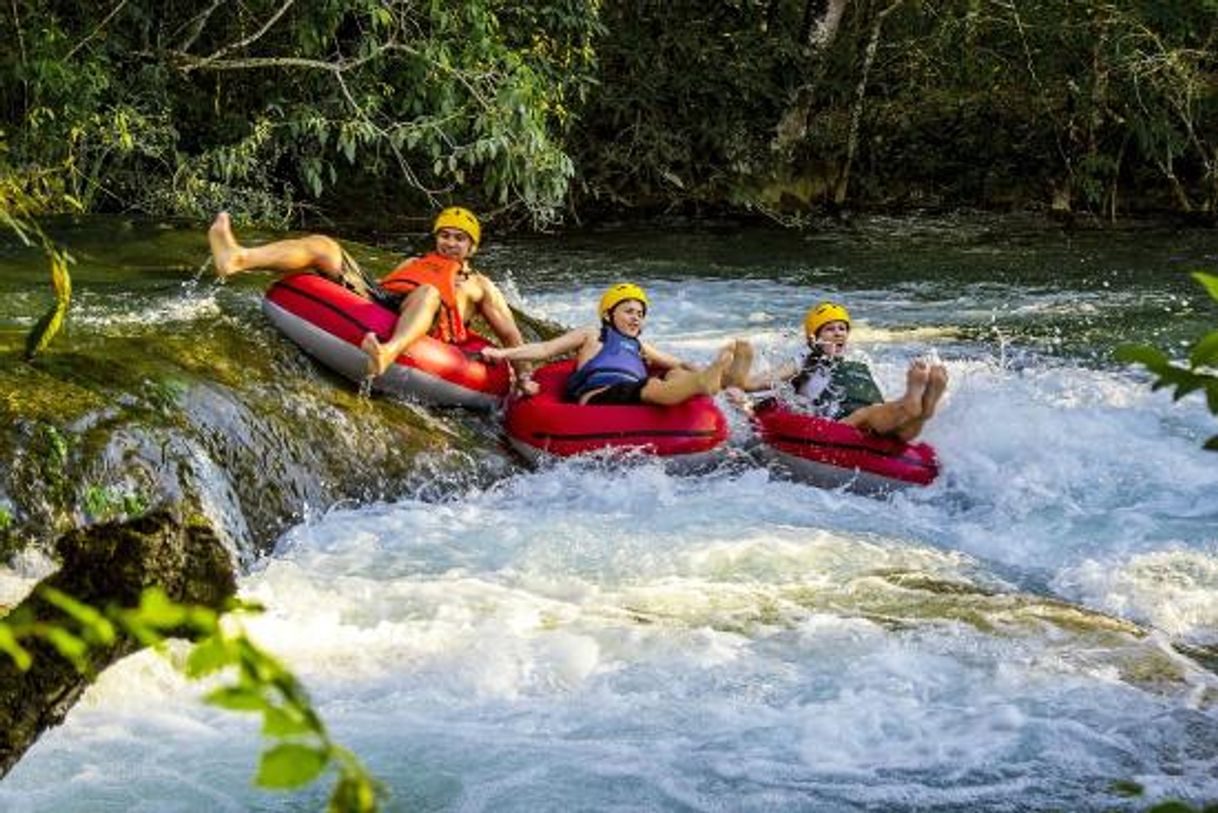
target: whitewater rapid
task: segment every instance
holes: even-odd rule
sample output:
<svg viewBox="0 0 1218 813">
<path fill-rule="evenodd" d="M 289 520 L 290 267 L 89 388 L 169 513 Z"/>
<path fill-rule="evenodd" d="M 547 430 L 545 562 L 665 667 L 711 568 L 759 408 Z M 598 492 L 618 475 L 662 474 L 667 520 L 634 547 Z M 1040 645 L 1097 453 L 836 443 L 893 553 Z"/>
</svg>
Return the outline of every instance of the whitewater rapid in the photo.
<svg viewBox="0 0 1218 813">
<path fill-rule="evenodd" d="M 795 356 L 799 318 L 812 296 L 841 296 L 857 314 L 854 340 L 887 391 L 897 389 L 912 355 L 934 352 L 948 364 L 952 388 L 924 438 L 938 448 L 945 472 L 935 485 L 880 500 L 786 482 L 747 458 L 747 423 L 734 417 L 737 453 L 720 470 L 680 477 L 647 462 L 626 468 L 577 461 L 512 475 L 489 488 L 457 487 L 445 497 L 325 509 L 293 529 L 241 581 L 242 594 L 267 606 L 249 630 L 302 676 L 335 738 L 358 753 L 391 791 L 389 810 L 1137 810 L 1156 799 L 1218 800 L 1218 678 L 1180 649 L 1218 643 L 1218 457 L 1199 448 L 1214 422 L 1196 398 L 1174 404 L 1136 372 L 1085 356 L 1055 353 L 984 327 L 1000 299 L 1007 312 L 1095 305 L 1036 288 L 987 291 L 848 289 L 780 275 L 776 281 L 687 280 L 644 269 L 634 278 L 651 292 L 648 336 L 661 347 L 703 361 L 732 336 L 751 335 L 765 364 Z M 283 797 L 250 787 L 259 741 L 254 721 L 200 705 L 199 692 L 153 653 L 142 653 L 108 670 L 61 727 L 47 733 L 0 787 L 0 809 L 8 811 L 318 810 L 325 788 Z M 528 310 L 568 325 L 586 322 L 604 279 L 515 294 Z M 1147 796 L 1129 801 L 1112 790 L 1118 779 L 1139 782 Z"/>
</svg>

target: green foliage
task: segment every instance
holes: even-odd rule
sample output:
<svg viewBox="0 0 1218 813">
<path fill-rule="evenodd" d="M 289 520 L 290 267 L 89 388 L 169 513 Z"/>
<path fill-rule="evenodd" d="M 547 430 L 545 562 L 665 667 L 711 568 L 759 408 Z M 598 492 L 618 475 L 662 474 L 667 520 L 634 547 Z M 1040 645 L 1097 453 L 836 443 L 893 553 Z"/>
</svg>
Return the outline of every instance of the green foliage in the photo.
<svg viewBox="0 0 1218 813">
<path fill-rule="evenodd" d="M 1025 0 L 1015 4 L 964 0 L 731 0 L 708 4 L 579 0 L 425 2 L 248 0 L 240 4 L 150 0 L 105 4 L 13 0 L 0 25 L 0 116 L 0 188 L 20 188 L 38 211 L 122 209 L 209 219 L 218 210 L 281 226 L 313 207 L 393 215 L 457 198 L 526 213 L 535 224 L 548 223 L 568 202 L 660 206 L 760 202 L 759 187 L 781 186 L 798 207 L 817 203 L 849 173 L 850 202 L 999 205 L 1047 201 L 1115 216 L 1130 197 L 1183 211 L 1218 212 L 1218 1 Z M 819 28 L 834 5 L 845 9 L 837 25 Z"/>
<path fill-rule="evenodd" d="M 46 348 L 60 330 L 66 317 L 71 298 L 71 280 L 68 268 L 73 259 L 69 254 L 51 241 L 32 218 L 31 213 L 46 204 L 46 198 L 31 190 L 26 182 L 5 167 L 4 159 L 7 146 L 0 129 L 0 224 L 15 233 L 24 244 L 31 245 L 37 240 L 49 260 L 52 286 L 55 293 L 55 303 L 38 321 L 26 337 L 26 359 L 31 360 Z"/>
<path fill-rule="evenodd" d="M 84 507 L 91 520 L 98 522 L 106 522 L 126 517 L 138 516 L 148 508 L 148 501 L 140 494 L 102 486 L 92 485 L 86 488 L 83 498 Z"/>
<path fill-rule="evenodd" d="M 307 202 L 354 184 L 401 202 L 404 192 L 418 202 L 472 196 L 523 209 L 543 221 L 561 204 L 574 169 L 560 139 L 591 84 L 599 0 L 554 0 L 521 6 L 501 0 L 468 0 L 459 4 L 346 0 L 316 3 L 252 0 L 239 4 L 198 4 L 171 0 L 129 0 L 120 6 L 15 0 L 0 33 L 16 46 L 0 58 L 0 127 L 10 128 L 13 165 L 53 168 L 46 207 L 120 208 L 209 217 L 223 207 L 242 217 L 282 223 Z"/>
<path fill-rule="evenodd" d="M 769 147 L 775 125 L 806 66 L 798 41 L 797 4 L 776 0 L 772 3 L 745 0 L 706 4 L 652 2 L 608 4 L 604 11 L 607 33 L 599 48 L 600 80 L 572 140 L 583 175 L 580 186 L 583 196 L 615 205 L 663 205 L 670 201 L 698 204 L 722 200 L 739 180 L 768 172 L 772 159 Z"/>
<path fill-rule="evenodd" d="M 49 489 L 57 493 L 66 491 L 71 487 L 66 477 L 66 472 L 70 451 L 70 439 L 53 425 L 48 423 L 41 423 L 35 437 L 35 442 L 31 447 L 41 453 L 38 459 L 38 468 Z"/>
<path fill-rule="evenodd" d="M 1116 358 L 1121 361 L 1140 364 L 1156 376 L 1152 389 L 1174 388 L 1173 400 L 1177 400 L 1193 392 L 1204 391 L 1209 411 L 1218 417 L 1218 330 L 1214 330 L 1199 338 L 1191 347 L 1188 365 L 1184 366 L 1175 363 L 1160 349 L 1143 345 L 1123 345 L 1116 350 Z M 1205 289 L 1211 298 L 1218 303 L 1218 276 L 1198 272 L 1192 275 Z M 1214 435 L 1205 444 L 1205 449 L 1218 451 L 1218 435 Z"/>
<path fill-rule="evenodd" d="M 1215 208 L 1215 142 L 1211 139 L 1218 119 L 1218 96 L 1213 69 L 1218 17 L 1213 6 L 1194 1 L 1167 6 L 1145 0 L 1119 4 L 1072 0 L 1031 0 L 1015 4 L 970 4 L 961 0 L 925 0 L 900 4 L 885 22 L 878 57 L 865 89 L 861 167 L 866 195 L 993 203 L 1012 198 L 1047 200 L 1051 193 L 1065 203 L 1111 214 L 1120 207 L 1119 190 L 1136 186 L 1178 209 Z M 795 161 L 814 161 L 840 152 L 841 136 L 834 116 L 845 102 L 839 77 L 857 77 L 861 41 L 871 19 L 893 3 L 865 2 L 852 5 L 855 12 L 823 56 L 824 79 L 809 85 L 803 114 L 806 136 L 787 139 Z"/>
<path fill-rule="evenodd" d="M 12 526 L 13 520 L 13 516 L 10 510 L 0 505 L 0 532 L 7 530 Z"/>
<path fill-rule="evenodd" d="M 173 603 L 160 588 L 145 589 L 138 607 L 97 610 L 53 589 L 41 588 L 41 596 L 64 613 L 62 622 L 0 622 L 0 649 L 22 670 L 30 668 L 33 655 L 20 643 L 31 638 L 45 641 L 83 673 L 88 674 L 90 649 L 114 642 L 120 631 L 146 646 L 162 649 L 168 636 L 187 635 L 196 641 L 182 668 L 188 678 L 199 679 L 226 672 L 234 673 L 232 680 L 208 692 L 206 702 L 225 709 L 262 715 L 262 734 L 273 742 L 261 755 L 255 781 L 261 787 L 279 790 L 297 789 L 313 782 L 327 770 L 334 770 L 338 776 L 327 807 L 337 813 L 365 813 L 378 809 L 379 786 L 356 757 L 331 739 L 302 685 L 289 669 L 247 637 L 236 615 L 261 609 L 252 604 L 238 605 L 226 619 L 207 608 Z"/>
</svg>

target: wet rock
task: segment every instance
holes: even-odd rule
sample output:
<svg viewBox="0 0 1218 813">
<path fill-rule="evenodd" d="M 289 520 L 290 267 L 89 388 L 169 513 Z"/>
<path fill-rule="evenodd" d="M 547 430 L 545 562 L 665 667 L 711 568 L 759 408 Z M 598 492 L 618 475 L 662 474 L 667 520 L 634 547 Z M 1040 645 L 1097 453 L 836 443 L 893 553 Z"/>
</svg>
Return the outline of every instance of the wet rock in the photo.
<svg viewBox="0 0 1218 813">
<path fill-rule="evenodd" d="M 61 568 L 38 585 L 53 588 L 93 607 L 137 605 L 143 589 L 159 585 L 174 602 L 220 609 L 236 590 L 234 564 L 231 555 L 208 524 L 199 518 L 182 520 L 172 510 L 162 509 L 126 523 L 99 524 L 65 534 L 54 545 Z M 23 642 L 34 657 L 32 666 L 22 673 L 9 658 L 0 657 L 0 777 L 4 776 L 45 730 L 61 722 L 91 681 L 47 644 L 36 640 Z M 37 588 L 3 620 L 10 622 L 58 622 L 66 619 L 62 611 L 44 599 Z M 113 644 L 93 646 L 86 657 L 93 676 L 141 646 L 120 632 Z"/>
</svg>

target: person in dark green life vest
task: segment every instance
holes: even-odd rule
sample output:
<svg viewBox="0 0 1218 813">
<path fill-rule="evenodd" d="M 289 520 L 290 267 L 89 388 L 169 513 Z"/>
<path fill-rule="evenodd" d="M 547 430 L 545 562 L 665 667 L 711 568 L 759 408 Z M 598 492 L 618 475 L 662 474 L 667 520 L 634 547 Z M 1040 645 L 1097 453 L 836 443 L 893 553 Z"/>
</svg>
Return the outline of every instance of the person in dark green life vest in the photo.
<svg viewBox="0 0 1218 813">
<path fill-rule="evenodd" d="M 900 398 L 886 402 L 866 363 L 845 358 L 851 323 L 848 311 L 841 305 L 825 301 L 811 308 L 805 316 L 804 325 L 809 351 L 800 365 L 790 364 L 764 375 L 750 373 L 744 376 L 738 388 L 747 392 L 771 388 L 776 380 L 789 382 L 799 397 L 810 402 L 816 414 L 874 434 L 894 436 L 906 441 L 914 439 L 933 415 L 947 385 L 948 377 L 944 365 L 919 359 L 912 362 L 906 374 L 906 391 Z M 751 361 L 752 347 L 739 342 L 735 349 L 736 365 L 747 366 Z"/>
</svg>

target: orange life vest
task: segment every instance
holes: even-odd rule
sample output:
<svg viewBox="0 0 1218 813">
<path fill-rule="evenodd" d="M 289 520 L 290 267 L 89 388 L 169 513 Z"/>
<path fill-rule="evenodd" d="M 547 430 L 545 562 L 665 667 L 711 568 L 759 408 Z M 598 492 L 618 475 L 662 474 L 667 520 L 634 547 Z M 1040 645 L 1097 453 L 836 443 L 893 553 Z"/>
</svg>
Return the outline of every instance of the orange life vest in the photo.
<svg viewBox="0 0 1218 813">
<path fill-rule="evenodd" d="M 422 285 L 431 285 L 439 292 L 441 303 L 435 322 L 430 332 L 433 337 L 449 343 L 459 343 L 465 341 L 467 335 L 456 297 L 456 278 L 463 266 L 461 262 L 436 253 L 430 253 L 424 256 L 404 262 L 379 281 L 380 285 L 387 290 L 399 293 L 408 294 Z"/>
</svg>

